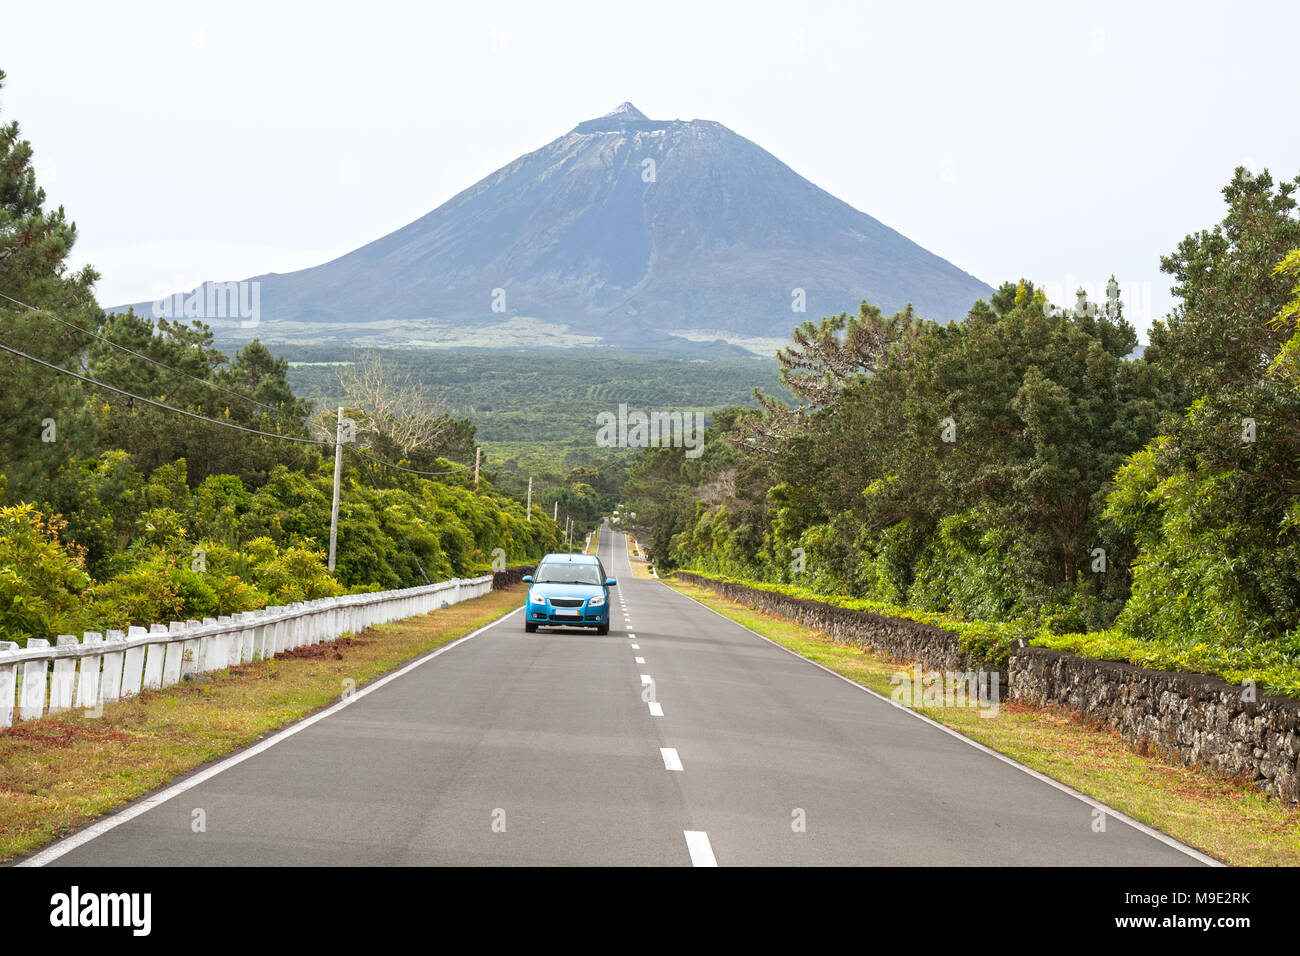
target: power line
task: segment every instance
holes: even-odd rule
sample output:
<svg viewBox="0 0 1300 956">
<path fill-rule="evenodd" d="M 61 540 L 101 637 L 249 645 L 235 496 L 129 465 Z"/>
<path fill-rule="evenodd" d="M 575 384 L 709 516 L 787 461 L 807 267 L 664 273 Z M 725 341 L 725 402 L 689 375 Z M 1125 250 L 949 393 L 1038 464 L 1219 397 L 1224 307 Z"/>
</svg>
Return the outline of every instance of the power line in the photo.
<svg viewBox="0 0 1300 956">
<path fill-rule="evenodd" d="M 59 317 L 49 312 L 16 299 L 0 291 L 0 297 L 22 307 L 52 319 L 57 322 L 152 364 L 199 383 L 236 397 L 268 410 L 274 414 L 280 414 L 282 410 L 272 405 L 257 400 L 227 387 L 176 368 L 114 341 L 102 335 Z"/>
<path fill-rule="evenodd" d="M 369 454 L 357 446 L 349 444 L 344 447 L 349 447 L 360 455 L 378 464 L 409 473 L 421 476 L 437 476 L 457 473 L 468 470 L 469 466 L 462 465 L 450 470 L 432 472 L 420 471 L 385 461 Z"/>
<path fill-rule="evenodd" d="M 152 399 L 147 398 L 78 373 L 38 358 L 0 341 L 0 349 L 50 369 L 75 378 L 87 384 L 108 390 L 136 401 L 212 424 L 233 429 L 263 437 L 279 439 L 322 447 L 334 447 L 335 442 L 267 432 L 234 423 L 211 418 Z M 453 469 L 442 471 L 421 471 L 396 464 L 373 456 L 351 443 L 343 443 L 358 454 L 380 465 L 419 476 L 437 476 L 453 474 L 467 470 L 469 466 L 461 465 Z"/>
<path fill-rule="evenodd" d="M 136 401 L 142 402 L 164 410 L 175 412 L 198 420 L 260 436 L 320 446 L 332 447 L 334 443 L 307 438 L 267 432 L 234 423 L 211 418 L 152 399 L 147 398 L 94 379 L 38 358 L 4 343 L 0 341 L 0 349 L 11 353 L 55 371 L 74 377 L 87 384 L 106 389 Z"/>
<path fill-rule="evenodd" d="M 13 354 L 36 364 L 74 378 L 83 383 L 101 388 L 160 409 L 178 413 L 197 420 L 263 437 L 280 439 L 321 447 L 334 447 L 335 453 L 334 498 L 330 536 L 330 573 L 335 570 L 335 540 L 339 507 L 339 479 L 343 444 L 337 434 L 334 442 L 266 432 L 226 421 L 214 419 L 121 389 L 28 354 L 24 351 L 0 342 L 0 350 Z M 447 475 L 467 470 L 468 466 L 459 466 L 454 469 L 435 472 L 425 472 L 388 462 L 371 455 L 358 447 L 353 446 L 355 451 L 376 464 L 418 476 L 432 476 Z M 343 409 L 339 408 L 339 425 L 341 430 Z M 421 566 L 421 575 L 428 579 Z M 477 467 L 475 487 L 477 491 Z"/>
</svg>

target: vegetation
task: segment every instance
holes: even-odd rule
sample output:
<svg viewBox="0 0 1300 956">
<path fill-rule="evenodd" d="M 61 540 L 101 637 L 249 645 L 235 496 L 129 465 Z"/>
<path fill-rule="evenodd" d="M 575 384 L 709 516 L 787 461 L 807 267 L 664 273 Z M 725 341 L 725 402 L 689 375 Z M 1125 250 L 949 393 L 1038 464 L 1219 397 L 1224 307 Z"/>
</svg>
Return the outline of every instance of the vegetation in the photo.
<svg viewBox="0 0 1300 956">
<path fill-rule="evenodd" d="M 639 453 L 624 494 L 660 567 L 680 567 L 886 605 L 903 614 L 938 613 L 1036 635 L 1036 641 L 1092 654 L 1258 681 L 1273 691 L 1300 695 L 1300 336 L 1300 226 L 1293 197 L 1297 184 L 1239 170 L 1224 191 L 1228 209 L 1223 223 L 1186 239 L 1161 265 L 1174 279 L 1179 306 L 1154 328 L 1143 356 L 1116 294 L 1100 307 L 1081 299 L 1072 309 L 1057 308 L 1028 280 L 1005 284 L 961 323 L 941 327 L 905 311 L 888 318 L 864 302 L 857 313 L 805 323 L 779 356 L 782 382 L 798 401 L 793 405 L 762 397 L 760 409 L 716 414 L 704 455 L 692 462 L 670 448 Z"/>
<path fill-rule="evenodd" d="M 519 351 L 473 349 L 386 350 L 378 351 L 288 345 L 289 380 L 296 391 L 329 407 L 344 401 L 348 391 L 339 384 L 348 377 L 338 362 L 366 363 L 376 355 L 399 376 L 424 390 L 432 405 L 473 420 L 484 452 L 483 469 L 499 490 L 523 499 L 533 478 L 533 501 L 550 515 L 558 507 L 559 523 L 572 516 L 582 533 L 594 528 L 617 504 L 632 458 L 630 450 L 601 448 L 596 445 L 596 415 L 619 407 L 715 411 L 734 405 L 754 405 L 753 389 L 778 389 L 776 361 L 748 356 L 716 355 L 708 358 L 609 352 L 605 349 L 550 349 Z M 472 460 L 473 448 L 460 460 Z"/>
<path fill-rule="evenodd" d="M 33 637 L 217 615 L 352 590 L 391 589 L 488 571 L 497 548 L 519 564 L 560 546 L 560 529 L 540 507 L 528 519 L 522 502 L 485 480 L 472 484 L 474 425 L 433 407 L 420 387 L 376 359 L 340 380 L 357 440 L 348 444 L 342 486 L 336 570 L 326 569 L 332 498 L 334 417 L 321 415 L 289 386 L 288 363 L 254 340 L 229 358 L 217 349 L 205 323 L 103 313 L 93 298 L 94 270 L 70 271 L 66 263 L 77 233 L 61 209 L 49 212 L 33 171 L 31 147 L 13 122 L 0 129 L 0 294 L 0 370 L 5 386 L 0 392 L 0 639 L 23 643 Z"/>
<path fill-rule="evenodd" d="M 738 404 L 750 404 L 753 387 L 775 388 L 778 368 L 774 360 L 750 356 L 672 357 L 655 354 L 616 353 L 606 349 L 493 350 L 460 348 L 379 350 L 383 362 L 426 388 L 430 398 L 456 415 L 473 419 L 480 438 L 487 442 L 570 443 L 580 438 L 587 448 L 595 448 L 596 415 L 625 403 L 632 407 L 716 409 Z M 338 404 L 341 396 L 336 362 L 363 361 L 367 350 L 285 345 L 285 355 L 292 361 L 288 379 L 298 393 L 328 406 Z"/>
<path fill-rule="evenodd" d="M 956 615 L 938 612 L 931 612 L 848 596 L 822 593 L 795 585 L 740 579 L 717 574 L 709 574 L 710 580 L 734 583 L 757 589 L 804 599 L 814 600 L 848 609 L 872 613 L 887 617 L 909 620 L 938 627 L 955 633 L 962 648 L 979 664 L 1003 667 L 1007 665 L 1011 649 L 1019 638 L 1032 636 L 1016 624 L 979 621 L 973 622 Z"/>
</svg>

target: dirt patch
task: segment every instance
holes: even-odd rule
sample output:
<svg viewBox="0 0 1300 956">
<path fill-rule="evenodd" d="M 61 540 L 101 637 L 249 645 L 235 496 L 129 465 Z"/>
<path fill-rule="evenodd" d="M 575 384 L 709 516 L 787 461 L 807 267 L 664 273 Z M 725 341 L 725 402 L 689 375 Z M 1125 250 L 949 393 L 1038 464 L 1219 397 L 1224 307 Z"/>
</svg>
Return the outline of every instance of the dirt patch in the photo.
<svg viewBox="0 0 1300 956">
<path fill-rule="evenodd" d="M 65 747 L 80 742 L 91 742 L 95 743 L 112 742 L 130 743 L 134 738 L 130 735 L 106 728 L 94 726 L 70 724 L 47 720 L 22 723 L 0 732 L 0 737 L 9 740 L 33 742 L 53 747 Z"/>
<path fill-rule="evenodd" d="M 372 640 L 349 637 L 342 637 L 329 642 L 313 645 L 307 645 L 294 649 L 280 652 L 273 657 L 277 660 L 292 659 L 322 659 L 343 660 L 342 650 L 354 647 L 366 646 L 374 642 Z"/>
</svg>

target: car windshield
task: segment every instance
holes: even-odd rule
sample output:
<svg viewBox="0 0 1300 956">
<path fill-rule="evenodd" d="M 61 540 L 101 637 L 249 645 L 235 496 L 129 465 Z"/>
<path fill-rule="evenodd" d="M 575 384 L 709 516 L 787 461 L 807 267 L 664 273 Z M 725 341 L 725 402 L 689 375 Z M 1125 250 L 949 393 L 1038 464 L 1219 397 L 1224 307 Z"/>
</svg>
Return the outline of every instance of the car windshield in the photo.
<svg viewBox="0 0 1300 956">
<path fill-rule="evenodd" d="M 598 567 L 594 564 L 544 563 L 537 568 L 534 578 L 535 583 L 547 583 L 593 585 L 598 586 L 603 584 Z"/>
</svg>

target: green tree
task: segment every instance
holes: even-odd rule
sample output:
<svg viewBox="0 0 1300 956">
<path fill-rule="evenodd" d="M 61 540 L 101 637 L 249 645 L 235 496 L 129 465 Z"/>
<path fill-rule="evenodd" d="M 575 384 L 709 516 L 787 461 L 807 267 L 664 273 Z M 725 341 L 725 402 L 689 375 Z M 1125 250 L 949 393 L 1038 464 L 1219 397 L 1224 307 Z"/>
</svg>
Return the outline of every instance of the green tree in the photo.
<svg viewBox="0 0 1300 956">
<path fill-rule="evenodd" d="M 88 351 L 92 377 L 124 390 L 206 418 L 260 432 L 304 438 L 311 405 L 294 397 L 287 381 L 288 363 L 275 357 L 256 339 L 229 359 L 213 345 L 213 332 L 199 320 L 184 322 L 138 316 L 131 311 L 109 316 L 101 337 Z M 142 469 L 150 470 L 183 457 L 189 464 L 190 479 L 196 483 L 211 475 L 233 473 L 251 487 L 261 486 L 277 463 L 293 468 L 313 468 L 320 455 L 315 446 L 270 438 L 189 417 L 110 393 L 101 393 L 97 406 L 103 443 L 127 451 Z"/>
<path fill-rule="evenodd" d="M 1173 277 L 1178 304 L 1165 320 L 1154 322 L 1146 357 L 1166 369 L 1179 390 L 1182 406 L 1224 387 L 1256 381 L 1290 335 L 1277 318 L 1292 298 L 1292 283 L 1279 267 L 1288 253 L 1300 246 L 1300 221 L 1295 214 L 1295 193 L 1300 177 L 1276 184 L 1267 170 L 1255 176 L 1240 166 L 1223 192 L 1228 209 L 1223 222 L 1185 237 L 1173 254 L 1161 258 L 1161 269 Z"/>
<path fill-rule="evenodd" d="M 45 191 L 37 184 L 31 143 L 23 139 L 17 121 L 0 126 L 0 292 L 9 298 L 0 299 L 0 342 L 64 369 L 77 370 L 88 340 L 79 330 L 96 331 L 103 317 L 91 291 L 99 276 L 89 265 L 75 272 L 66 264 L 76 240 L 76 225 L 68 220 L 62 207 L 52 211 L 45 209 Z M 10 497 L 19 500 L 36 496 L 49 476 L 70 459 L 88 454 L 96 442 L 94 417 L 87 413 L 84 392 L 75 380 L 6 352 L 0 354 L 0 373 L 5 383 L 0 392 L 0 467 L 8 477 Z M 66 325 L 16 304 L 13 299 L 49 312 L 71 324 Z M 0 92 L 6 77 L 0 70 Z"/>
<path fill-rule="evenodd" d="M 1228 210 L 1222 223 L 1187 237 L 1165 264 L 1178 281 L 1179 305 L 1166 323 L 1157 323 L 1147 355 L 1179 383 L 1179 412 L 1158 436 L 1123 466 L 1108 501 L 1108 516 L 1135 536 L 1140 549 L 1134 562 L 1133 596 L 1120 621 L 1130 632 L 1145 639 L 1203 641 L 1223 646 L 1266 645 L 1283 654 L 1297 654 L 1300 614 L 1300 384 L 1293 373 L 1295 324 L 1300 308 L 1300 290 L 1295 287 L 1300 229 L 1292 196 L 1300 178 L 1274 186 L 1267 171 L 1254 178 L 1239 168 L 1224 192 Z"/>
<path fill-rule="evenodd" d="M 60 633 L 79 633 L 85 622 L 83 595 L 92 583 L 85 571 L 82 555 L 75 546 L 68 546 L 60 540 L 61 522 L 44 515 L 29 503 L 0 508 L 0 638 L 25 645 L 29 637 L 51 638 Z"/>
<path fill-rule="evenodd" d="M 802 326 L 781 358 L 783 383 L 803 403 L 792 408 L 764 398 L 760 412 L 738 412 L 726 421 L 734 460 L 688 466 L 654 451 L 639 455 L 630 484 L 653 532 L 654 545 L 681 563 L 802 583 L 811 587 L 994 617 L 1040 614 L 1060 626 L 1106 623 L 1128 595 L 1124 562 L 1092 575 L 1089 560 L 1097 546 L 1122 556 L 1133 546 L 1100 520 L 1105 491 L 1116 467 L 1155 433 L 1165 401 L 1160 378 L 1147 362 L 1129 357 L 1138 341 L 1116 297 L 1104 310 L 1085 303 L 1069 311 L 1051 307 L 1031 282 L 1002 285 L 989 303 L 977 302 L 964 322 L 948 326 L 919 320 L 907 310 L 888 319 L 865 303 L 853 319 L 843 315 Z"/>
</svg>

